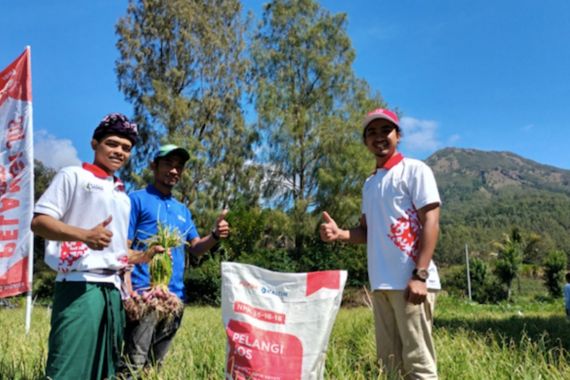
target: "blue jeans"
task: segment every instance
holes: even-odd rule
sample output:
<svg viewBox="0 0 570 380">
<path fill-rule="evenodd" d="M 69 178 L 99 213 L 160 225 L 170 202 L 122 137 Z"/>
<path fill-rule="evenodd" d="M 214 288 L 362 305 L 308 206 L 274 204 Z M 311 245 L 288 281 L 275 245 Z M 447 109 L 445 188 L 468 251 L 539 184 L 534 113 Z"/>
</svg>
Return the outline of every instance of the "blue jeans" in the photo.
<svg viewBox="0 0 570 380">
<path fill-rule="evenodd" d="M 135 377 L 143 368 L 154 365 L 160 366 L 181 323 L 183 312 L 179 315 L 171 320 L 162 320 L 158 321 L 155 313 L 151 313 L 143 317 L 138 321 L 127 321 L 124 337 L 123 355 L 119 369 L 124 378 L 130 379 Z"/>
</svg>

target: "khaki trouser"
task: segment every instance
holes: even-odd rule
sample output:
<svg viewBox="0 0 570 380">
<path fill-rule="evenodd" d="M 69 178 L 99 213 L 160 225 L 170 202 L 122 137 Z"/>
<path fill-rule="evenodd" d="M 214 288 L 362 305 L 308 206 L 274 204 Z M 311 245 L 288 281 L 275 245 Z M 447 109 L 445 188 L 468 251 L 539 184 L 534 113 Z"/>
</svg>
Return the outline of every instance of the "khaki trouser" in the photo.
<svg viewBox="0 0 570 380">
<path fill-rule="evenodd" d="M 373 292 L 373 302 L 376 336 L 377 358 L 390 378 L 399 378 L 398 372 L 407 379 L 437 379 L 436 356 L 432 337 L 433 315 L 435 300 L 435 292 L 429 292 L 425 302 L 420 305 L 415 305 L 404 300 L 404 290 L 378 290 Z"/>
</svg>

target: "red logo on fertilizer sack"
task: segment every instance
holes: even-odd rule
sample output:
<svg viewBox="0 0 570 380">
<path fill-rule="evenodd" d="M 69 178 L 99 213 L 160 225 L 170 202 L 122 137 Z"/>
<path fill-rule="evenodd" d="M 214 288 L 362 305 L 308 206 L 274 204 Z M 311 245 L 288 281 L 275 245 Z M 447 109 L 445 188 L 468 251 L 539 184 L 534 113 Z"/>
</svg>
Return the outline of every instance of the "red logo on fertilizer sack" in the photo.
<svg viewBox="0 0 570 380">
<path fill-rule="evenodd" d="M 281 313 L 274 312 L 270 310 L 263 309 L 254 307 L 250 305 L 240 302 L 234 302 L 234 312 L 239 313 L 245 314 L 262 321 L 271 323 L 280 324 L 285 324 L 285 314 Z"/>
<path fill-rule="evenodd" d="M 296 380 L 301 378 L 303 350 L 301 341 L 295 335 L 270 331 L 257 328 L 245 322 L 230 320 L 226 330 L 229 347 L 229 354 L 227 364 L 227 372 L 235 380 Z"/>
<path fill-rule="evenodd" d="M 336 290 L 340 289 L 340 271 L 321 271 L 317 272 L 311 272 L 307 273 L 306 297 L 324 288 Z"/>
</svg>

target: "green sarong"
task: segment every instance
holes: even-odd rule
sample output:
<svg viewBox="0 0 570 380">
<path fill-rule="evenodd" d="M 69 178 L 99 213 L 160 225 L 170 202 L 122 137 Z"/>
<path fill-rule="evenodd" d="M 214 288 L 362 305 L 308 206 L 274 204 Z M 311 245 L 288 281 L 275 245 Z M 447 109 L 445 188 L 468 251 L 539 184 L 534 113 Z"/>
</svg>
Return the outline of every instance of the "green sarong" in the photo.
<svg viewBox="0 0 570 380">
<path fill-rule="evenodd" d="M 56 282 L 49 339 L 48 361 L 46 367 L 46 377 L 56 380 L 65 379 L 89 379 L 96 380 L 114 377 L 116 365 L 119 359 L 123 336 L 123 330 L 125 322 L 120 293 L 112 284 L 98 283 L 68 282 Z"/>
</svg>

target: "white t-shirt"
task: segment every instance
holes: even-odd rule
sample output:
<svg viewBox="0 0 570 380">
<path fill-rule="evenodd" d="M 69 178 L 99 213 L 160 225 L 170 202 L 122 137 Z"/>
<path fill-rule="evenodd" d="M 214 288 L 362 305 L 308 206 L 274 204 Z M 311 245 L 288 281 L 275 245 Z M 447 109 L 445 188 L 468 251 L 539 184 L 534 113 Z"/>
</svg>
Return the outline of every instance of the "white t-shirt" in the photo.
<svg viewBox="0 0 570 380">
<path fill-rule="evenodd" d="M 417 257 L 419 239 L 422 227 L 419 221 L 417 211 L 428 204 L 441 203 L 435 179 L 432 171 L 428 166 L 419 160 L 404 158 L 397 152 L 384 166 L 366 180 L 363 188 L 362 213 L 366 216 L 367 233 L 368 271 L 371 289 L 388 289 L 401 290 L 405 289 L 413 271 Z M 427 283 L 428 289 L 440 289 L 441 285 L 435 264 L 431 261 L 429 267 L 429 276 Z"/>
<path fill-rule="evenodd" d="M 45 261 L 50 267 L 58 272 L 56 281 L 83 281 L 112 283 L 120 289 L 120 277 L 114 271 L 124 268 L 128 261 L 127 241 L 130 207 L 130 201 L 124 190 L 122 182 L 115 177 L 109 176 L 97 166 L 83 163 L 83 167 L 66 167 L 59 171 L 48 188 L 35 205 L 34 213 L 48 215 L 67 224 L 89 230 L 112 215 L 112 221 L 107 227 L 113 234 L 110 245 L 105 249 L 98 251 L 92 250 L 81 242 L 63 242 L 46 240 Z"/>
</svg>

